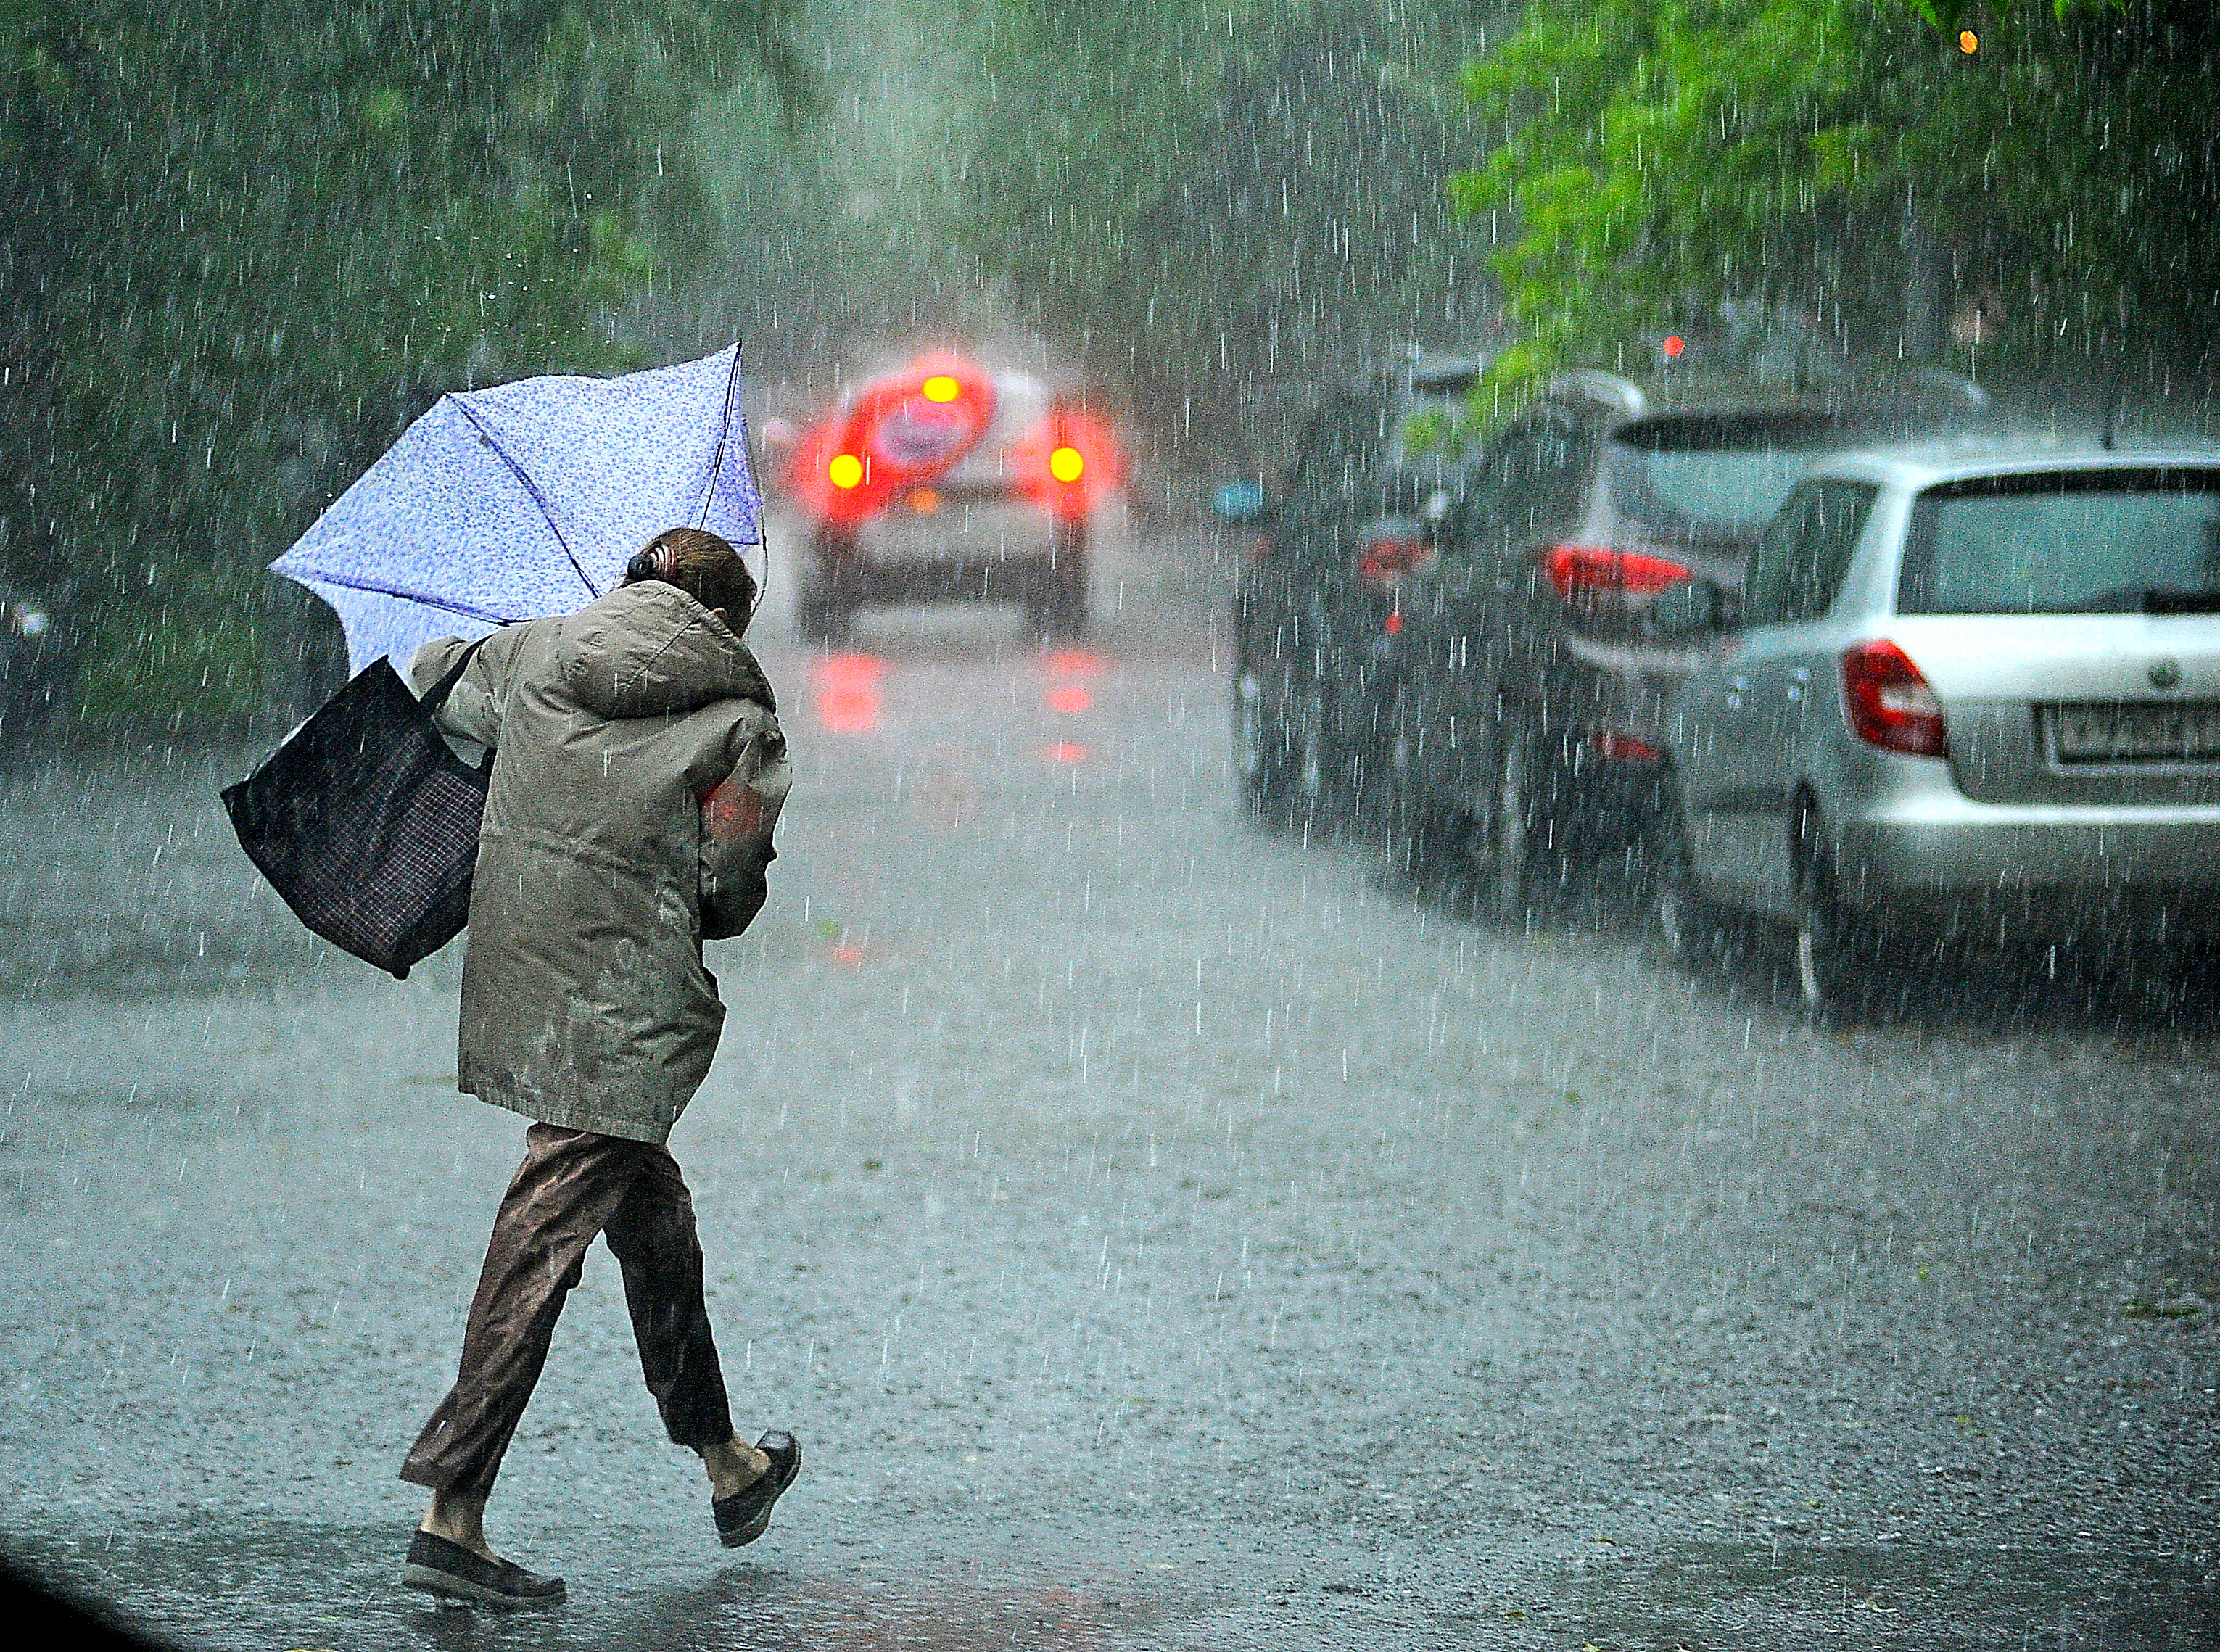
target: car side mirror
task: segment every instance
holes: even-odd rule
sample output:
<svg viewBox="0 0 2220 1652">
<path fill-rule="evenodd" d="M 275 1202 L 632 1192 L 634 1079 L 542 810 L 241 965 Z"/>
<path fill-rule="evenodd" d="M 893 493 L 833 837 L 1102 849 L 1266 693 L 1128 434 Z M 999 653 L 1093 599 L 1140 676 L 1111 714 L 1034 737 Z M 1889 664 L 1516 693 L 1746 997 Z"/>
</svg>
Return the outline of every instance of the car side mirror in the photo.
<svg viewBox="0 0 2220 1652">
<path fill-rule="evenodd" d="M 1212 513 L 1220 522 L 1231 526 L 1262 526 L 1268 521 L 1269 511 L 1264 490 L 1259 483 L 1244 481 L 1228 484 L 1218 489 L 1212 502 Z"/>
<path fill-rule="evenodd" d="M 1649 627 L 1656 636 L 1687 639 L 1734 629 L 1739 621 L 1739 605 L 1730 593 L 1710 579 L 1698 577 L 1675 583 L 1661 591 L 1650 606 L 1648 616 Z"/>
</svg>

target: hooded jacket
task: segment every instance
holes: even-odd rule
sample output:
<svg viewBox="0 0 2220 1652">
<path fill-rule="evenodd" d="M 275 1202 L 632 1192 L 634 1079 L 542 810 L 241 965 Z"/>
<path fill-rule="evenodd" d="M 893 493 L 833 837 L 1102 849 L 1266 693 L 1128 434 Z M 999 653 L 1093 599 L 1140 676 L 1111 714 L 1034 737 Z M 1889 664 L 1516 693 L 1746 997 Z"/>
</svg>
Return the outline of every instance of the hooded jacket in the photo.
<svg viewBox="0 0 2220 1652">
<path fill-rule="evenodd" d="M 447 733 L 495 749 L 471 898 L 459 1020 L 458 1088 L 484 1100 L 558 1126 L 661 1144 L 708 1071 L 726 1012 L 702 956 L 705 885 L 711 894 L 708 933 L 737 933 L 762 902 L 763 867 L 788 773 L 772 692 L 755 659 L 729 627 L 689 594 L 666 583 L 623 586 L 572 615 L 503 627 L 481 646 L 438 716 Z M 412 660 L 411 676 L 421 695 L 452 665 L 465 645 L 452 637 L 427 644 Z M 720 795 L 707 820 L 740 816 L 754 832 L 738 856 L 706 838 L 704 799 Z"/>
</svg>

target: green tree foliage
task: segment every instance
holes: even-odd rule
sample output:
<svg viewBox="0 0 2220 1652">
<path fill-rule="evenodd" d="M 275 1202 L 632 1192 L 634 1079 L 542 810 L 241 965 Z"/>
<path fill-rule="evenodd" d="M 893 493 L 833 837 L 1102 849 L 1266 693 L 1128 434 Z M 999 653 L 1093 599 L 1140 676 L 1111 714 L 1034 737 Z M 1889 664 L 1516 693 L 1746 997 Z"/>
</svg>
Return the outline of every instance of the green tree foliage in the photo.
<svg viewBox="0 0 2220 1652">
<path fill-rule="evenodd" d="M 1467 90 L 1501 140 L 1486 162 L 1453 184 L 1462 210 L 1500 221 L 1505 238 L 1494 264 L 1524 334 L 1496 370 L 1500 385 L 1528 384 L 1562 364 L 1615 365 L 1631 347 L 1737 298 L 1796 314 L 1849 352 L 1924 358 L 2035 377 L 2085 370 L 2091 359 L 2210 374 L 2219 304 L 2220 237 L 2210 112 L 2220 99 L 2219 24 L 2204 0 L 1571 0 L 1533 8 L 1505 49 L 1467 69 Z"/>
<path fill-rule="evenodd" d="M 699 255 L 708 209 L 686 134 L 701 91 L 744 77 L 800 86 L 786 34 L 791 0 L 492 0 L 465 6 L 446 0 L 208 0 L 184 11 L 121 0 L 0 0 L 0 185 L 9 192 L 0 301 L 9 327 L 0 414 L 0 564 L 16 583 L 65 588 L 86 641 L 83 705 L 90 717 L 249 709 L 283 683 L 287 636 L 262 635 L 281 601 L 260 571 L 342 484 L 443 390 L 522 371 L 620 368 L 634 358 L 618 325 L 620 307 Z"/>
</svg>

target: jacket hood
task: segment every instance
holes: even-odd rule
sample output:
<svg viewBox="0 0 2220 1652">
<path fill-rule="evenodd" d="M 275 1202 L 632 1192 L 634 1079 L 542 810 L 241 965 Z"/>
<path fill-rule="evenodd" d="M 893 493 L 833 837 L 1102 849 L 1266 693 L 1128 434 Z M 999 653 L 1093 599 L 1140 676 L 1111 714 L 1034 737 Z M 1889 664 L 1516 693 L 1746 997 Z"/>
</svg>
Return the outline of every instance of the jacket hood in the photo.
<svg viewBox="0 0 2220 1652">
<path fill-rule="evenodd" d="M 721 700 L 744 698 L 776 713 L 773 691 L 756 660 L 733 632 L 693 596 L 664 581 L 648 581 L 618 588 L 563 621 L 556 655 L 565 686 L 584 708 L 612 720 L 685 714 Z"/>
</svg>

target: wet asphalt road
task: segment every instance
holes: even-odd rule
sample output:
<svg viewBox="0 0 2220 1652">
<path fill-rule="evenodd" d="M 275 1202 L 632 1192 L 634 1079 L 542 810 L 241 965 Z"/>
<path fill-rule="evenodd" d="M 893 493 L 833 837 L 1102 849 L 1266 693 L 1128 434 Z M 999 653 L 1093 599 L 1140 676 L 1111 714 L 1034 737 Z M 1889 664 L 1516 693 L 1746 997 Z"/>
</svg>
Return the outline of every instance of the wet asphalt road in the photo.
<svg viewBox="0 0 2220 1652">
<path fill-rule="evenodd" d="M 455 954 L 396 984 L 309 941 L 246 873 L 211 797 L 244 754 L 179 751 L 39 763 L 0 787 L 0 1550 L 184 1644 L 232 1648 L 2202 1647 L 2220 1643 L 2215 1496 L 2220 1040 L 2157 1012 L 2068 994 L 2025 1008 L 1937 989 L 1899 1025 L 1823 1030 L 1794 1013 L 1762 952 L 1698 980 L 1651 961 L 1621 927 L 1568 910 L 1506 933 L 1381 877 L 1360 850 L 1261 834 L 1234 807 L 1208 556 L 1178 544 L 1113 546 L 1097 582 L 1104 623 L 1089 649 L 1041 655 L 998 613 L 893 616 L 830 661 L 764 633 L 799 770 L 769 909 L 749 937 L 711 949 L 732 1014 L 717 1069 L 672 1140 L 697 1194 L 720 1339 L 742 1426 L 794 1428 L 808 1461 L 765 1541 L 736 1555 L 715 1548 L 697 1466 L 661 1440 L 606 1254 L 590 1262 L 493 1508 L 496 1543 L 571 1580 L 568 1607 L 516 1621 L 433 1611 L 394 1586 L 418 1494 L 393 1478 L 402 1451 L 448 1378 L 490 1211 L 521 1149 L 521 1122 L 452 1094 Z"/>
</svg>

